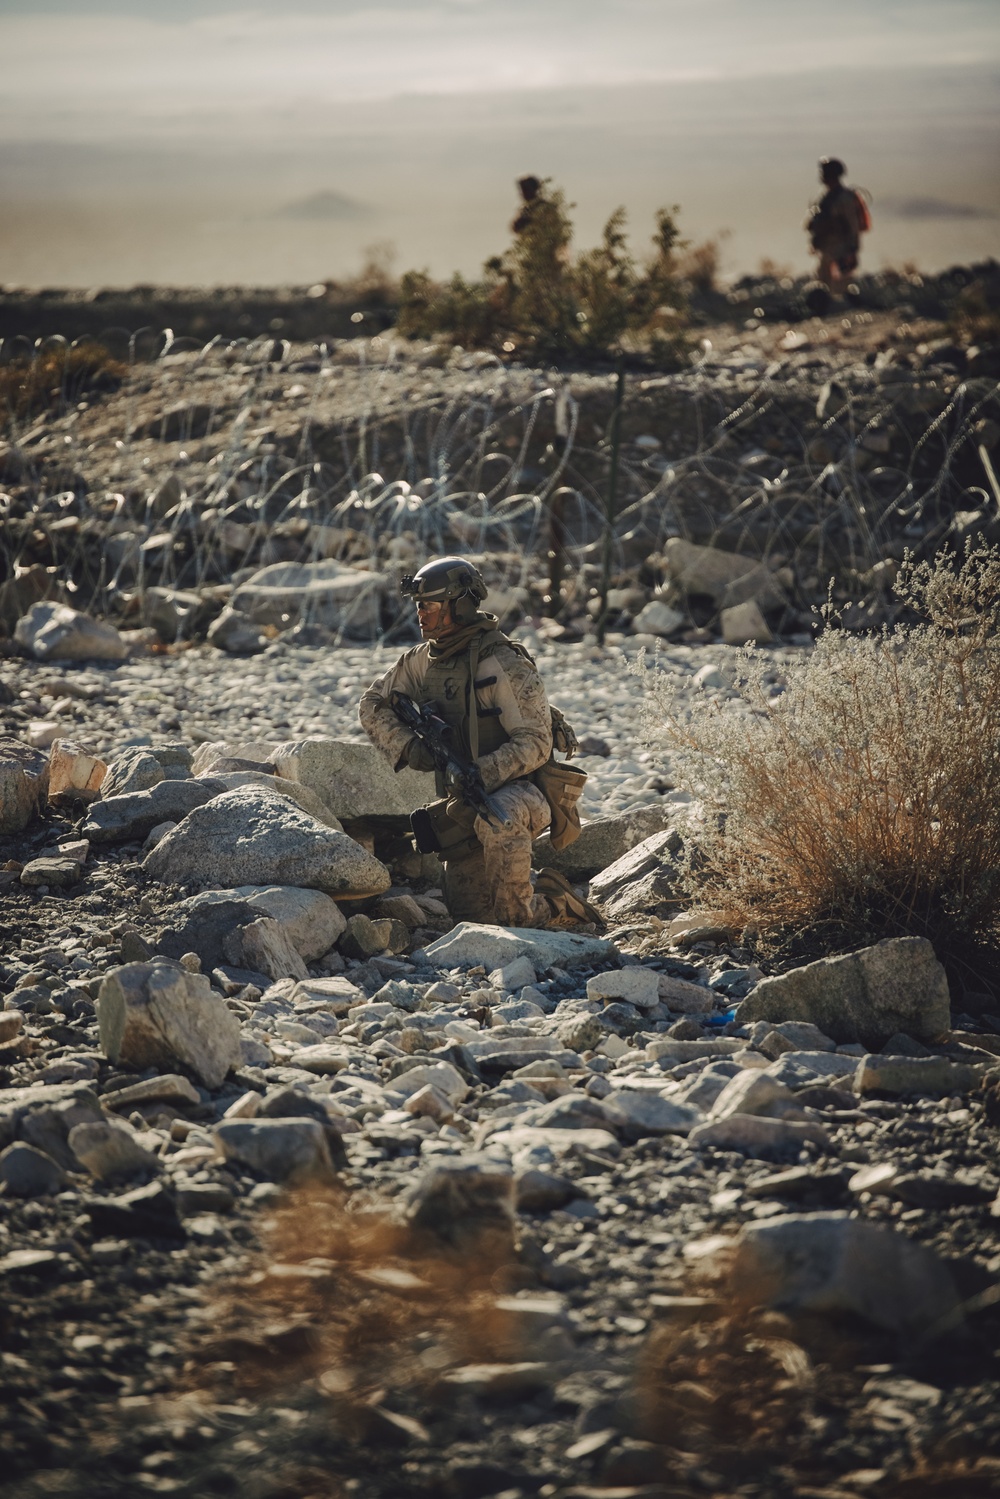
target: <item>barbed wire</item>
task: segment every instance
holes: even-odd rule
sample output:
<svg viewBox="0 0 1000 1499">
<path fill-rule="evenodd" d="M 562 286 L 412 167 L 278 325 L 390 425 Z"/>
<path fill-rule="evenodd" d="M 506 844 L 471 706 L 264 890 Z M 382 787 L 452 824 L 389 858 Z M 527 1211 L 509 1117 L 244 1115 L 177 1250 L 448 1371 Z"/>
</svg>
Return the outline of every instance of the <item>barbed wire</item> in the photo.
<svg viewBox="0 0 1000 1499">
<path fill-rule="evenodd" d="M 923 553 L 998 519 L 979 428 L 1000 416 L 1000 389 L 994 379 L 922 378 L 910 370 L 809 368 L 736 358 L 721 368 L 704 359 L 679 374 L 630 381 L 624 411 L 630 424 L 651 424 L 642 447 L 630 433 L 621 450 L 618 513 L 609 521 L 606 503 L 612 380 L 602 375 L 539 376 L 486 355 L 451 354 L 447 376 L 477 375 L 459 389 L 387 336 L 347 343 L 323 341 L 299 352 L 275 337 L 199 342 L 162 329 L 109 329 L 97 339 L 0 342 L 0 366 L 92 345 L 118 348 L 128 369 L 120 402 L 121 428 L 104 443 L 115 452 L 78 452 L 71 409 L 46 420 L 10 417 L 0 556 L 8 578 L 35 561 L 54 567 L 82 606 L 116 616 L 152 587 L 189 592 L 239 583 L 269 564 L 378 574 L 388 578 L 436 553 L 458 549 L 482 558 L 496 595 L 537 613 L 557 550 L 559 586 L 548 611 L 572 617 L 592 598 L 599 551 L 610 525 L 614 575 L 627 579 L 645 568 L 647 588 L 656 582 L 657 561 L 670 537 L 753 556 L 788 573 L 789 604 L 801 614 L 824 596 L 831 576 L 872 612 L 884 598 L 884 579 L 871 581 L 872 569 L 905 546 Z M 377 612 L 361 593 L 336 622 L 339 638 L 399 633 L 400 616 L 386 587 Z M 282 440 L 260 410 L 292 385 L 299 418 Z M 53 452 L 36 457 L 39 436 L 61 438 L 73 483 L 52 490 Z M 404 399 L 397 388 L 400 374 L 422 372 L 426 389 Z M 329 612 L 307 592 L 298 619 L 308 626 Z M 180 444 L 151 465 L 144 435 Z M 347 368 L 354 379 L 338 415 L 337 375 Z M 193 464 L 188 447 L 215 440 L 211 459 Z M 101 487 L 101 467 L 113 472 L 115 489 Z M 682 430 L 666 430 L 672 412 Z"/>
</svg>

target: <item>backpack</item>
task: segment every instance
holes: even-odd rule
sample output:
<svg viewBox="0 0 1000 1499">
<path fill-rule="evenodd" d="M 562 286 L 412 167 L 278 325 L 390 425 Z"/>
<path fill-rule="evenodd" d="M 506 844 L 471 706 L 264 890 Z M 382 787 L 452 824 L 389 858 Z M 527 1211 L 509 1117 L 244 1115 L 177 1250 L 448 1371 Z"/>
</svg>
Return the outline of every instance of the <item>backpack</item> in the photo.
<svg viewBox="0 0 1000 1499">
<path fill-rule="evenodd" d="M 870 195 L 863 189 L 849 189 L 853 194 L 857 205 L 859 220 L 859 232 L 864 233 L 870 231 L 872 224 L 872 219 L 868 199 Z"/>
</svg>

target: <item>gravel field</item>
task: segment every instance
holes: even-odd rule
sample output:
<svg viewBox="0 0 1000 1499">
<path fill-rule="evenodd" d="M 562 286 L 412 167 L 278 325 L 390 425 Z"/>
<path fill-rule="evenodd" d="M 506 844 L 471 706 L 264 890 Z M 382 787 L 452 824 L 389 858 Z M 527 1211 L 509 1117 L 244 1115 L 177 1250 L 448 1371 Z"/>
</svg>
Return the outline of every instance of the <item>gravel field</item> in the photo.
<svg viewBox="0 0 1000 1499">
<path fill-rule="evenodd" d="M 734 1496 L 988 1495 L 1000 1479 L 995 1285 L 1000 1266 L 996 1104 L 987 1084 L 1000 1041 L 990 1028 L 953 1015 L 950 1036 L 886 1048 L 943 1065 L 946 1081 L 857 1096 L 854 1073 L 867 1048 L 727 1020 L 733 998 L 752 991 L 759 971 L 719 934 L 672 946 L 663 924 L 643 915 L 573 963 L 538 949 L 522 969 L 418 950 L 310 962 L 308 983 L 346 983 L 346 997 L 215 968 L 212 991 L 238 1020 L 251 1060 L 215 1087 L 112 1064 L 101 1052 L 93 1000 L 116 963 L 146 959 L 184 892 L 151 879 L 137 841 L 92 847 L 82 880 L 65 891 L 23 887 L 8 871 L 0 936 L 6 1011 L 24 1015 L 0 1099 L 43 1087 L 28 1174 L 51 1168 L 59 1180 L 5 1188 L 0 1229 L 3 1447 L 12 1497 L 157 1493 L 280 1496 Z M 109 758 L 129 747 L 335 735 L 358 740 L 355 700 L 389 655 L 376 648 L 312 649 L 279 641 L 246 662 L 202 648 L 106 666 L 44 668 L 8 659 L 6 726 L 25 737 L 47 722 Z M 818 1223 L 866 1223 L 933 1252 L 954 1290 L 906 1289 L 914 1313 L 849 1310 L 895 1295 L 912 1271 L 877 1254 L 844 1266 L 833 1321 L 814 1311 L 752 1309 L 725 1268 L 737 1232 L 801 1216 Z M 610 752 L 587 757 L 590 815 L 683 803 L 659 754 L 636 748 L 637 685 L 618 646 L 551 645 L 524 627 L 557 704 Z M 216 1154 L 212 1132 L 288 1090 L 332 1132 L 337 1186 L 283 1191 L 270 1172 Z M 148 1164 L 119 1182 L 91 1180 L 58 1139 L 66 1089 L 85 1088 L 126 1128 Z M 765 1076 L 801 1123 L 766 1118 L 770 1142 L 684 1138 L 733 1078 Z M 726 694 L 726 646 L 663 647 L 682 694 Z M 52 813 L 0 849 L 16 866 L 74 833 L 66 816 Z M 420 1062 L 453 1092 L 444 1102 L 408 1113 L 394 1081 Z M 594 999 L 601 982 L 652 973 L 654 1009 Z M 426 878 L 393 885 L 423 901 L 419 942 L 448 931 Z M 434 1168 L 466 1162 L 477 1181 L 469 1201 L 434 1192 Z M 114 1113 L 114 1092 L 145 1077 L 152 1101 Z M 493 1210 L 494 1172 L 515 1194 L 513 1223 Z M 328 1070 L 310 1071 L 309 1049 L 339 1049 Z M 384 1214 L 412 1202 L 408 1229 L 393 1228 Z M 967 1319 L 948 1326 L 953 1297 L 972 1299 Z M 798 651 L 774 649 L 775 685 Z"/>
</svg>

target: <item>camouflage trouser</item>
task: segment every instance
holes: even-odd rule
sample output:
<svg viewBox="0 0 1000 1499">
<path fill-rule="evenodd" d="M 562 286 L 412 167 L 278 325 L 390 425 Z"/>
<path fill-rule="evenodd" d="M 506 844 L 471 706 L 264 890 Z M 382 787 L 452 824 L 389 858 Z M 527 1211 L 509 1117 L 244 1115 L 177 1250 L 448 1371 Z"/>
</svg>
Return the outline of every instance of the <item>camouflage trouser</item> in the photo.
<svg viewBox="0 0 1000 1499">
<path fill-rule="evenodd" d="M 550 823 L 550 807 L 541 792 L 528 780 L 515 780 L 491 794 L 511 823 L 508 827 L 498 827 L 476 816 L 470 827 L 477 843 L 447 859 L 444 891 L 446 903 L 453 919 L 522 927 L 547 925 L 552 910 L 545 898 L 534 894 L 531 882 L 531 843 Z"/>
</svg>

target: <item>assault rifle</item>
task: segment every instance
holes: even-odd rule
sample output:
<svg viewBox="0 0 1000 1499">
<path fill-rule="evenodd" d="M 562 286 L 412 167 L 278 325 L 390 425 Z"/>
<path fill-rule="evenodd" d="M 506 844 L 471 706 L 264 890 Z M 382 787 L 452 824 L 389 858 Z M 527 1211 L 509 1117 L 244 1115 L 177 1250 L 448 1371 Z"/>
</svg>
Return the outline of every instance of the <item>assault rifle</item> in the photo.
<svg viewBox="0 0 1000 1499">
<path fill-rule="evenodd" d="M 443 778 L 447 789 L 491 824 L 507 827 L 511 824 L 500 806 L 486 790 L 478 764 L 455 751 L 449 744 L 451 729 L 431 705 L 419 705 L 403 693 L 393 692 L 390 697 L 390 705 L 396 715 L 408 728 L 433 757 L 436 769 Z"/>
</svg>

